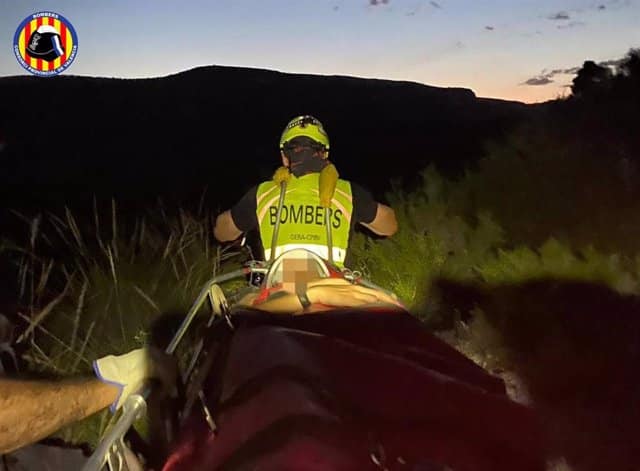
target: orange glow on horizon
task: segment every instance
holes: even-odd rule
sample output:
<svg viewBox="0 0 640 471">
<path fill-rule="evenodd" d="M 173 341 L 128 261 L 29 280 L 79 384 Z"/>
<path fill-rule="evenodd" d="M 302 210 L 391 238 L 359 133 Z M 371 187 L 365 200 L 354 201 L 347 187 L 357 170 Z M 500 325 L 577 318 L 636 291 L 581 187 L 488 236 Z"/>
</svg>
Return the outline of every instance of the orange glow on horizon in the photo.
<svg viewBox="0 0 640 471">
<path fill-rule="evenodd" d="M 474 90 L 476 96 L 486 98 L 493 98 L 507 100 L 518 101 L 529 104 L 540 103 L 565 97 L 570 94 L 570 89 L 552 85 L 542 86 L 536 86 L 519 85 L 499 91 L 495 89 L 489 90 L 483 93 L 482 87 Z"/>
<path fill-rule="evenodd" d="M 459 76 L 458 78 L 449 80 L 445 79 L 434 83 L 423 79 L 419 82 L 427 85 L 441 87 L 456 87 L 471 89 L 478 98 L 490 98 L 513 101 L 517 101 L 529 104 L 535 103 L 539 103 L 566 97 L 570 94 L 570 88 L 560 83 L 556 82 L 542 86 L 534 86 L 522 84 L 508 84 L 495 82 L 491 83 L 484 83 L 470 79 L 467 83 L 460 83 Z"/>
</svg>

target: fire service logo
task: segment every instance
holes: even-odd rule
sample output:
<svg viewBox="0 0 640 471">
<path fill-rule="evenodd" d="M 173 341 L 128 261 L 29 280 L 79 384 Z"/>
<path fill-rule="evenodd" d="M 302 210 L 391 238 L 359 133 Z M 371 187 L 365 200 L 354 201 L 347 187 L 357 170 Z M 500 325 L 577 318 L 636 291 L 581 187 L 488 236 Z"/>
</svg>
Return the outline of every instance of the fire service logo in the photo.
<svg viewBox="0 0 640 471">
<path fill-rule="evenodd" d="M 53 12 L 39 12 L 25 18 L 15 32 L 13 48 L 16 58 L 23 68 L 35 75 L 42 76 L 51 76 L 59 74 L 68 68 L 76 57 L 78 45 L 77 35 L 71 23 L 63 16 Z"/>
</svg>

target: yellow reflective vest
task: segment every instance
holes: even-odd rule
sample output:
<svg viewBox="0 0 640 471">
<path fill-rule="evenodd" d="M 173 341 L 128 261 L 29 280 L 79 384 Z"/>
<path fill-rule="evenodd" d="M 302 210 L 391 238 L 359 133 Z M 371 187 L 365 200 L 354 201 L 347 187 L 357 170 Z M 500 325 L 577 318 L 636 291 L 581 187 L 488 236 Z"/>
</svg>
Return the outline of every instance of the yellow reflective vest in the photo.
<svg viewBox="0 0 640 471">
<path fill-rule="evenodd" d="M 319 181 L 320 173 L 312 173 L 299 177 L 292 176 L 287 184 L 283 207 L 280 216 L 280 223 L 274 258 L 286 251 L 296 248 L 305 248 L 317 254 L 323 258 L 328 259 L 327 233 L 325 225 L 325 209 L 320 206 L 319 191 Z M 351 185 L 348 181 L 338 179 L 335 191 L 331 202 L 330 215 L 333 255 L 333 260 L 339 267 L 343 266 L 348 246 L 353 208 Z M 258 185 L 256 210 L 261 238 L 267 261 L 271 258 L 273 234 L 277 216 L 280 193 L 280 186 L 271 180 Z"/>
</svg>

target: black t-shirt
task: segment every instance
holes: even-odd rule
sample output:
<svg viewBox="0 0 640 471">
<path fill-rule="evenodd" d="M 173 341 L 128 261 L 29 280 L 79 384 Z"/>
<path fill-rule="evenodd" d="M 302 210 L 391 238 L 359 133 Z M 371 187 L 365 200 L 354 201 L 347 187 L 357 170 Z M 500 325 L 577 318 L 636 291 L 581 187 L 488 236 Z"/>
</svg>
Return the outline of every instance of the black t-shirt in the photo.
<svg viewBox="0 0 640 471">
<path fill-rule="evenodd" d="M 246 232 L 258 228 L 257 212 L 257 190 L 258 186 L 253 186 L 231 209 L 231 215 L 234 223 L 239 230 Z M 373 198 L 370 192 L 359 185 L 354 183 L 350 183 L 352 192 L 353 210 L 351 221 L 352 228 L 357 223 L 371 223 L 375 218 L 377 211 L 377 203 Z"/>
</svg>

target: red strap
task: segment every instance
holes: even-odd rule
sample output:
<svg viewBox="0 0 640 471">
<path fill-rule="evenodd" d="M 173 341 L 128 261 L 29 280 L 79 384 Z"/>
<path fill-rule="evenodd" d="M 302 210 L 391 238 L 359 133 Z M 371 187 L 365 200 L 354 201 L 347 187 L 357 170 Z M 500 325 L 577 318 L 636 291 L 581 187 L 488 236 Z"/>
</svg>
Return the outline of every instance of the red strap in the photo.
<svg viewBox="0 0 640 471">
<path fill-rule="evenodd" d="M 254 300 L 252 304 L 254 305 L 258 305 L 264 302 L 268 299 L 270 295 L 274 293 L 282 290 L 282 286 L 283 285 L 279 284 L 271 288 L 263 288 L 258 295 Z"/>
</svg>

